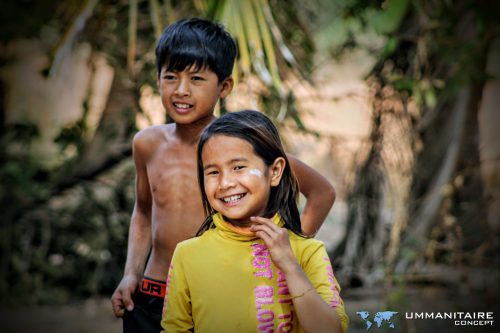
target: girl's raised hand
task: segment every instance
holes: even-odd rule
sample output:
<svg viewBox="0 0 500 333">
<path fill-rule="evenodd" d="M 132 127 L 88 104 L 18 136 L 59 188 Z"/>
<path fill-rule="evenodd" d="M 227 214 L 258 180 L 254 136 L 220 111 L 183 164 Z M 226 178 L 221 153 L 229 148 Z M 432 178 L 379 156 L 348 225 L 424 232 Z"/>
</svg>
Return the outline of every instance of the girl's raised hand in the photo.
<svg viewBox="0 0 500 333">
<path fill-rule="evenodd" d="M 250 230 L 254 232 L 258 237 L 262 239 L 269 250 L 271 258 L 276 266 L 285 273 L 291 270 L 293 270 L 299 267 L 298 262 L 294 255 L 291 247 L 287 229 L 279 227 L 270 219 L 259 217 L 251 217 L 250 220 L 256 224 L 251 225 Z"/>
</svg>

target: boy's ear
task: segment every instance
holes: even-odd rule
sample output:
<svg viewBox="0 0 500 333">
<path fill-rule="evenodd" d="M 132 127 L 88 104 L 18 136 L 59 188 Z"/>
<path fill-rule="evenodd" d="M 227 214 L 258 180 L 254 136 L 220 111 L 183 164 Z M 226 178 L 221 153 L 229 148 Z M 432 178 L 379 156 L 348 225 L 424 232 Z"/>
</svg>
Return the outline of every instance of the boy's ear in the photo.
<svg viewBox="0 0 500 333">
<path fill-rule="evenodd" d="M 223 80 L 221 84 L 220 97 L 221 99 L 224 98 L 231 92 L 234 85 L 234 81 L 231 75 L 229 77 Z"/>
<path fill-rule="evenodd" d="M 279 185 L 282 176 L 286 165 L 286 161 L 283 157 L 280 157 L 276 158 L 272 165 L 270 167 L 270 183 L 271 187 L 274 187 Z"/>
</svg>

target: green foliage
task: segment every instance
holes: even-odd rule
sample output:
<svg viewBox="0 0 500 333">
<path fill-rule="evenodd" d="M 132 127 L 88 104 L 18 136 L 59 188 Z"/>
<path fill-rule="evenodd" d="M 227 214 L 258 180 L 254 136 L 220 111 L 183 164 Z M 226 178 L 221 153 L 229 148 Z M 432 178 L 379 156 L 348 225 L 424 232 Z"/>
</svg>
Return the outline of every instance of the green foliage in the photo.
<svg viewBox="0 0 500 333">
<path fill-rule="evenodd" d="M 134 168 L 131 161 L 127 161 L 111 172 L 94 182 L 84 183 L 56 197 L 52 197 L 48 203 L 22 215 L 15 223 L 10 223 L 2 228 L 2 261 L 4 265 L 2 273 L 2 291 L 0 299 L 5 303 L 25 302 L 36 303 L 64 302 L 69 298 L 111 293 L 122 273 L 122 267 L 126 254 L 128 226 L 134 198 L 133 191 Z M 20 195 L 37 195 L 33 189 Z M 26 182 L 32 185 L 37 183 L 31 180 Z M 6 242 L 7 238 L 17 241 Z M 16 188 L 23 188 L 18 182 Z M 7 167 L 0 170 L 4 172 Z"/>
<path fill-rule="evenodd" d="M 76 146 L 78 151 L 81 151 L 85 143 L 84 139 L 87 129 L 84 120 L 79 120 L 73 124 L 66 127 L 62 128 L 59 134 L 54 141 L 60 145 L 61 150 L 64 150 L 70 146 Z"/>
<path fill-rule="evenodd" d="M 377 33 L 386 34 L 392 33 L 399 28 L 404 17 L 407 14 L 410 2 L 409 0 L 388 0 L 383 2 L 381 10 L 376 11 L 371 19 L 371 24 Z"/>
<path fill-rule="evenodd" d="M 30 153 L 30 147 L 39 134 L 36 125 L 19 123 L 7 127 L 2 137 L 3 147 L 2 157 L 5 161 L 0 166 L 0 209 L 3 213 L 0 236 L 0 303 L 46 303 L 63 302 L 70 298 L 107 293 L 111 293 L 122 273 L 122 267 L 126 254 L 128 226 L 134 198 L 134 170 L 132 161 L 128 160 L 94 181 L 83 182 L 69 190 L 54 197 L 53 177 Z M 57 140 L 61 145 L 61 153 L 65 146 L 82 140 L 82 128 L 80 123 L 62 130 Z"/>
</svg>

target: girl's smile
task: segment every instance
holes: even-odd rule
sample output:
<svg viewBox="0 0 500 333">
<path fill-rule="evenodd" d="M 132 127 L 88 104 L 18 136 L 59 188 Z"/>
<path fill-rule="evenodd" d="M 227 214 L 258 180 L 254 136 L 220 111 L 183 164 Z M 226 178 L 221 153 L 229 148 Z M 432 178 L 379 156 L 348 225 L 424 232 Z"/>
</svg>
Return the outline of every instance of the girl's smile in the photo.
<svg viewBox="0 0 500 333">
<path fill-rule="evenodd" d="M 239 204 L 243 198 L 246 194 L 247 193 L 242 193 L 244 194 L 238 194 L 234 195 L 226 196 L 222 198 L 221 199 L 226 206 L 233 206 Z"/>
</svg>

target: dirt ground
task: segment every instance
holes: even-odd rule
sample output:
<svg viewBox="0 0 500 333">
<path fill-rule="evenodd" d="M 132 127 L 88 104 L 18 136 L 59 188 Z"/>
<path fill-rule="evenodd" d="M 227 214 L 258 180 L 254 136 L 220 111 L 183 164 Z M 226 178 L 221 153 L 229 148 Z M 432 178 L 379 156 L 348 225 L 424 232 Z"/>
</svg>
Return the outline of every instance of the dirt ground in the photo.
<svg viewBox="0 0 500 333">
<path fill-rule="evenodd" d="M 416 288 L 393 288 L 389 290 L 383 288 L 369 289 L 353 289 L 344 291 L 343 296 L 346 306 L 346 310 L 351 320 L 349 332 L 354 333 L 367 332 L 366 323 L 355 313 L 359 311 L 369 311 L 371 320 L 376 312 L 383 311 L 394 311 L 399 313 L 393 317 L 394 328 L 390 328 L 386 322 L 379 329 L 374 322 L 369 332 L 414 333 L 420 332 L 459 333 L 488 333 L 499 332 L 497 318 L 500 313 L 500 294 L 493 290 L 453 290 L 439 286 L 430 285 Z M 121 321 L 113 316 L 109 300 L 105 298 L 95 298 L 84 301 L 75 301 L 66 305 L 48 306 L 35 306 L 27 308 L 0 308 L 0 332 L 7 333 L 41 332 L 54 333 L 66 332 L 83 333 L 116 333 L 121 332 Z M 493 325 L 473 326 L 456 326 L 453 320 L 447 319 L 405 319 L 407 313 L 413 312 L 474 312 L 493 312 L 494 321 Z"/>
</svg>

